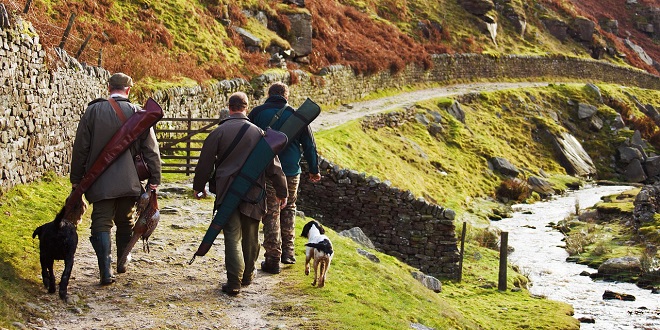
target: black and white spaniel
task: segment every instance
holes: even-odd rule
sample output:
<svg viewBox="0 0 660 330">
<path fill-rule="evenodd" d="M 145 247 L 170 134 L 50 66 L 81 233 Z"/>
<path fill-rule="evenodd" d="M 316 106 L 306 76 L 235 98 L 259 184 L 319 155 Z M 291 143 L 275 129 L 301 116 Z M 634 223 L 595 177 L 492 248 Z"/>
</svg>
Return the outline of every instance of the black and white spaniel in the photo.
<svg viewBox="0 0 660 330">
<path fill-rule="evenodd" d="M 305 275 L 309 275 L 310 269 L 310 263 L 311 259 L 314 259 L 314 279 L 312 286 L 318 285 L 318 287 L 324 287 L 326 276 L 333 254 L 333 249 L 332 244 L 328 237 L 324 235 L 325 231 L 323 227 L 316 221 L 313 220 L 304 225 L 301 236 L 308 239 L 308 243 L 305 244 L 306 248 Z"/>
</svg>

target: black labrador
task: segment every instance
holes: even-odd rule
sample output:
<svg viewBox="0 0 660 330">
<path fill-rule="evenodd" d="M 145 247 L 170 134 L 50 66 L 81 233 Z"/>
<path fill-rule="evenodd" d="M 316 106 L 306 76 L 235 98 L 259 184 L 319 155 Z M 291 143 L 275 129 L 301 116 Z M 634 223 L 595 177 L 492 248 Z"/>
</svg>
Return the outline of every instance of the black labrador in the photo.
<svg viewBox="0 0 660 330">
<path fill-rule="evenodd" d="M 42 271 L 42 280 L 49 293 L 55 293 L 55 278 L 53 268 L 54 260 L 64 260 L 65 266 L 59 285 L 59 297 L 65 301 L 67 298 L 67 289 L 74 262 L 74 257 L 77 247 L 78 241 L 77 226 L 87 205 L 82 205 L 82 210 L 76 210 L 79 215 L 78 220 L 70 221 L 65 219 L 65 208 L 62 208 L 53 221 L 42 225 L 35 229 L 32 236 L 34 238 L 38 236 L 40 240 L 39 248 L 40 250 L 40 260 Z"/>
</svg>

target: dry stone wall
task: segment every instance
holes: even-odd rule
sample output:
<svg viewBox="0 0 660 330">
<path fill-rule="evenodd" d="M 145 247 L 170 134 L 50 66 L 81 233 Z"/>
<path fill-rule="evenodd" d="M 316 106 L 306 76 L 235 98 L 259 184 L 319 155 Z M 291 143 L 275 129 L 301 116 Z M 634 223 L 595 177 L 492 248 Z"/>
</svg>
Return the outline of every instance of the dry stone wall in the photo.
<svg viewBox="0 0 660 330">
<path fill-rule="evenodd" d="M 410 265 L 418 268 L 425 273 L 444 278 L 454 279 L 458 277 L 458 266 L 459 256 L 454 225 L 455 211 L 427 202 L 422 198 L 417 198 L 409 191 L 393 187 L 389 181 L 382 181 L 377 178 L 352 170 L 344 169 L 321 158 L 320 168 L 323 178 L 321 182 L 314 184 L 301 179 L 298 209 L 338 231 L 359 227 L 370 239 L 379 250 L 396 257 Z M 308 173 L 303 173 L 301 177 L 306 178 Z"/>
<path fill-rule="evenodd" d="M 64 63 L 49 69 L 45 62 L 46 57 L 35 31 L 25 22 L 18 21 L 13 25 L 21 28 L 0 30 L 0 144 L 0 170 L 1 188 L 0 193 L 17 184 L 30 182 L 41 177 L 49 170 L 61 175 L 68 174 L 72 139 L 85 104 L 102 94 L 108 75 L 106 70 L 82 65 L 62 54 Z"/>
</svg>

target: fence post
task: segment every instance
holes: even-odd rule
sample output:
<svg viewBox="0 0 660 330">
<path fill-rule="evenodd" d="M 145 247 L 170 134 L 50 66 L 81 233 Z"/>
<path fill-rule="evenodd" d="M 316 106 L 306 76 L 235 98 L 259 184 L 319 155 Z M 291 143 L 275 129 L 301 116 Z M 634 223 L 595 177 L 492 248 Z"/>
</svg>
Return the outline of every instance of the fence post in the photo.
<svg viewBox="0 0 660 330">
<path fill-rule="evenodd" d="M 458 282 L 460 283 L 462 280 L 463 267 L 464 253 L 464 246 L 466 231 L 466 222 L 463 222 L 461 237 L 460 253 L 459 266 Z"/>
<path fill-rule="evenodd" d="M 4 4 L 0 3 L 0 28 L 5 28 L 10 27 L 10 24 L 9 15 Z"/>
<path fill-rule="evenodd" d="M 191 173 L 191 167 L 190 169 L 191 161 L 191 152 L 190 147 L 191 149 L 191 144 L 190 139 L 187 139 L 187 153 L 186 166 L 187 164 L 186 171 L 186 176 L 189 176 Z M 192 113 L 190 107 L 188 110 L 188 116 L 187 129 L 189 133 L 192 129 Z"/>
<path fill-rule="evenodd" d="M 102 58 L 103 50 L 101 49 L 100 48 L 97 62 L 97 66 L 99 67 L 102 67 Z"/>
<path fill-rule="evenodd" d="M 75 56 L 76 59 L 80 59 L 79 58 L 87 44 L 91 38 L 92 34 L 90 32 L 81 45 L 79 50 L 78 51 Z"/>
<path fill-rule="evenodd" d="M 64 49 L 64 46 L 69 34 L 75 19 L 76 15 L 75 13 L 71 13 L 68 24 L 65 30 L 60 43 L 59 46 L 60 49 Z"/>
<path fill-rule="evenodd" d="M 499 271 L 498 282 L 498 290 L 503 291 L 507 291 L 507 262 L 508 240 L 508 232 L 501 232 L 500 249 Z"/>
<path fill-rule="evenodd" d="M 29 10 L 32 0 L 28 0 L 25 5 L 23 12 L 23 14 L 27 14 Z"/>
</svg>

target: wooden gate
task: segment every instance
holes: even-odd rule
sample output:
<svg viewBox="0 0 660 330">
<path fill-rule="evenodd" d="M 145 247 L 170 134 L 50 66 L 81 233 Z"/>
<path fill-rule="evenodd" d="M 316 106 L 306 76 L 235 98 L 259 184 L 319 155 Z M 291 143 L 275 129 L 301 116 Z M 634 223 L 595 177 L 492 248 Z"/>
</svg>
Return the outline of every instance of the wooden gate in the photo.
<svg viewBox="0 0 660 330">
<path fill-rule="evenodd" d="M 183 173 L 187 175 L 193 174 L 196 166 L 204 139 L 219 123 L 221 119 L 215 118 L 187 118 L 163 118 L 156 126 L 155 131 L 158 139 L 162 162 L 162 173 Z M 201 137 L 195 137 L 199 134 L 205 134 Z"/>
</svg>

